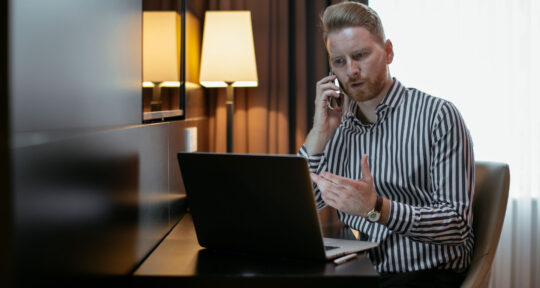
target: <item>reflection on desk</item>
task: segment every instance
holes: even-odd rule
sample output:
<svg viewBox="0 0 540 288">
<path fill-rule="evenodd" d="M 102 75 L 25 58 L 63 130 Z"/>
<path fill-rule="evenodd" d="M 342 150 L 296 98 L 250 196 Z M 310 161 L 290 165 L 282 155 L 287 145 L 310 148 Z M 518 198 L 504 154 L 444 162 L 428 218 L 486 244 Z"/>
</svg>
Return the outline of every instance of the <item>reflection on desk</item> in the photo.
<svg viewBox="0 0 540 288">
<path fill-rule="evenodd" d="M 137 282 L 152 284 L 201 286 L 216 285 L 220 287 L 242 285 L 257 287 L 297 287 L 331 285 L 346 285 L 362 283 L 362 287 L 377 287 L 378 275 L 365 253 L 350 261 L 337 266 L 333 262 L 287 259 L 237 254 L 230 252 L 210 250 L 202 248 L 198 244 L 191 217 L 187 213 L 182 220 L 175 226 L 171 232 L 134 273 Z"/>
<path fill-rule="evenodd" d="M 326 262 L 306 261 L 300 261 L 289 259 L 281 259 L 269 257 L 264 258 L 256 256 L 234 254 L 234 252 L 228 252 L 205 249 L 200 249 L 198 253 L 196 268 L 196 274 L 201 275 L 239 275 L 250 276 L 262 274 L 270 274 L 274 275 L 285 274 L 310 274 L 314 273 L 319 274 L 324 272 Z"/>
</svg>

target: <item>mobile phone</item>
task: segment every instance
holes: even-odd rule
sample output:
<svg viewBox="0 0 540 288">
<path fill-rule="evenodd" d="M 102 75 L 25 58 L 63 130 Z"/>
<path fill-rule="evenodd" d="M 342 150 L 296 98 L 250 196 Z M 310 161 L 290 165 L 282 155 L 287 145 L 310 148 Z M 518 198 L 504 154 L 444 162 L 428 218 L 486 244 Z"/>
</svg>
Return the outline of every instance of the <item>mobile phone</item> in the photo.
<svg viewBox="0 0 540 288">
<path fill-rule="evenodd" d="M 339 89 L 338 94 L 339 92 L 339 96 L 338 98 L 330 96 L 327 102 L 327 108 L 330 110 L 334 110 L 335 108 L 333 107 L 339 108 L 341 105 L 341 99 L 343 94 L 342 94 L 341 90 L 341 86 L 338 79 L 336 78 L 334 81 L 334 85 L 336 85 Z M 335 75 L 333 71 L 331 69 L 330 71 L 330 75 Z"/>
</svg>

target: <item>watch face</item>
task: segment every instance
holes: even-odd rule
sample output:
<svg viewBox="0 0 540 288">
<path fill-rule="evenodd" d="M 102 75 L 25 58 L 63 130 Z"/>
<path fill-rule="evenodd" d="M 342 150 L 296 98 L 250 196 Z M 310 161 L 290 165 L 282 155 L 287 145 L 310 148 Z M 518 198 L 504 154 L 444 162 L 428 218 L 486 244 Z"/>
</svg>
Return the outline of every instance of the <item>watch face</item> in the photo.
<svg viewBox="0 0 540 288">
<path fill-rule="evenodd" d="M 380 217 L 380 213 L 375 211 L 370 211 L 367 216 L 367 219 L 372 222 L 376 222 L 378 221 Z"/>
</svg>

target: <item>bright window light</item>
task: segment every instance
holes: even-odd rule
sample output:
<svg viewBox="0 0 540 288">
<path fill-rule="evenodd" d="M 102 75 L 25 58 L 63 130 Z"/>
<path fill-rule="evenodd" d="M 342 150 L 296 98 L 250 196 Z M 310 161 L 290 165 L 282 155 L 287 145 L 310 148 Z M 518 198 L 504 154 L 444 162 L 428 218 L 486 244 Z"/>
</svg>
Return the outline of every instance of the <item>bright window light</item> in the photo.
<svg viewBox="0 0 540 288">
<path fill-rule="evenodd" d="M 460 109 L 472 135 L 476 160 L 505 162 L 509 164 L 512 176 L 510 193 L 514 197 L 540 197 L 540 84 L 540 56 L 540 1 L 484 0 L 460 0 L 444 1 L 422 0 L 369 0 L 370 6 L 379 13 L 388 39 L 392 40 L 395 54 L 394 61 L 390 66 L 391 74 L 408 87 L 414 87 L 436 96 L 450 100 Z"/>
</svg>

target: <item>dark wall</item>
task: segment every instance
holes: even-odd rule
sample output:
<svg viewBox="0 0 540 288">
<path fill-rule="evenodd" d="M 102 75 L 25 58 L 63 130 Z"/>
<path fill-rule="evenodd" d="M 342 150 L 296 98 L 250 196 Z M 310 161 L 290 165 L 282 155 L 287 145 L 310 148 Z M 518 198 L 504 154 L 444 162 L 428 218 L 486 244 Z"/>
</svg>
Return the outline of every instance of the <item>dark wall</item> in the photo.
<svg viewBox="0 0 540 288">
<path fill-rule="evenodd" d="M 14 132 L 36 131 L 138 124 L 141 118 L 140 81 L 142 74 L 140 61 L 142 37 L 137 28 L 142 25 L 141 12 L 141 1 L 120 0 L 108 1 L 104 0 L 38 1 L 11 1 L 11 22 L 10 57 L 13 64 L 10 73 L 13 92 L 17 95 L 10 103 L 13 118 L 12 127 Z"/>
<path fill-rule="evenodd" d="M 8 96 L 9 92 L 8 69 L 8 55 L 7 51 L 8 35 L 8 7 L 9 1 L 0 1 L 0 224 L 4 233 L 0 233 L 0 254 L 5 260 L 0 262 L 0 285 L 7 287 L 12 286 L 13 253 L 12 252 L 13 244 L 12 240 L 13 230 L 11 207 L 12 200 L 10 180 L 11 182 L 10 171 L 9 128 L 9 119 Z"/>
<path fill-rule="evenodd" d="M 208 151 L 208 120 L 205 114 L 188 112 L 186 120 L 142 125 L 141 51 L 142 43 L 142 0 L 9 0 L 8 38 L 2 46 L 10 48 L 1 55 L 8 59 L 5 92 L 2 102 L 6 108 L 5 141 L 2 162 L 8 169 L 4 184 L 9 216 L 5 223 L 13 230 L 11 249 L 14 255 L 9 267 L 13 268 L 17 285 L 38 284 L 42 276 L 50 278 L 79 275 L 123 275 L 131 273 L 180 218 L 185 210 L 184 192 L 175 154 L 185 150 L 185 128 L 198 127 L 198 151 Z M 188 99 L 187 106 L 205 112 L 206 98 Z"/>
</svg>

